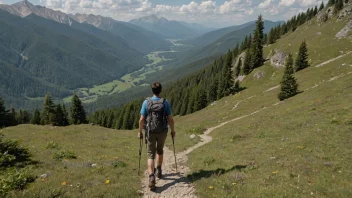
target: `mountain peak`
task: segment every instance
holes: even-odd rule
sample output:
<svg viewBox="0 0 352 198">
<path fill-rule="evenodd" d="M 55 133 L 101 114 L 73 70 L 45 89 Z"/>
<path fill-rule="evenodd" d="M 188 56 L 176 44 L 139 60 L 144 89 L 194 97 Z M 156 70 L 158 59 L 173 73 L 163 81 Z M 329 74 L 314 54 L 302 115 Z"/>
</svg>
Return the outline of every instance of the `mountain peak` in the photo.
<svg viewBox="0 0 352 198">
<path fill-rule="evenodd" d="M 23 1 L 18 2 L 11 5 L 12 6 L 14 6 L 18 8 L 21 7 L 25 7 L 30 9 L 34 7 L 34 5 L 28 1 L 27 0 L 23 0 Z"/>
</svg>

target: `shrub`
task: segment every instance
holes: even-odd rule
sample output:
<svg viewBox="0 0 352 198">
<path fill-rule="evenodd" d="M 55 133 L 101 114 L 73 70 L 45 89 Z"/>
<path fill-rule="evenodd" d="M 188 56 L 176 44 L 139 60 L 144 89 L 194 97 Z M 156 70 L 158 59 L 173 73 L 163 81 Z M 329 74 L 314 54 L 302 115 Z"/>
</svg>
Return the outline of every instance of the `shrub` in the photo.
<svg viewBox="0 0 352 198">
<path fill-rule="evenodd" d="M 114 161 L 113 163 L 112 161 L 112 166 L 115 168 L 119 167 L 122 168 L 126 167 L 128 165 L 122 161 Z"/>
<path fill-rule="evenodd" d="M 31 161 L 30 158 L 31 156 L 27 148 L 22 147 L 20 146 L 18 141 L 7 140 L 3 140 L 3 135 L 0 134 L 0 169 L 15 166 L 22 166 L 26 165 L 26 163 Z"/>
<path fill-rule="evenodd" d="M 207 130 L 202 126 L 197 126 L 197 127 L 187 130 L 186 131 L 187 134 L 202 134 Z"/>
<path fill-rule="evenodd" d="M 45 149 L 58 149 L 59 147 L 58 148 L 58 143 L 57 143 L 53 141 L 49 142 L 45 147 Z"/>
<path fill-rule="evenodd" d="M 61 151 L 59 151 L 55 153 L 53 158 L 58 160 L 67 159 L 75 159 L 77 158 L 73 151 L 65 150 Z"/>
<path fill-rule="evenodd" d="M 27 185 L 29 183 L 34 181 L 35 179 L 30 170 L 31 169 L 26 168 L 24 169 L 19 169 L 21 170 L 13 169 L 8 169 L 4 172 L 6 173 L 0 175 L 0 197 L 6 197 L 6 196 L 10 191 L 15 190 L 20 190 L 24 189 Z"/>
</svg>

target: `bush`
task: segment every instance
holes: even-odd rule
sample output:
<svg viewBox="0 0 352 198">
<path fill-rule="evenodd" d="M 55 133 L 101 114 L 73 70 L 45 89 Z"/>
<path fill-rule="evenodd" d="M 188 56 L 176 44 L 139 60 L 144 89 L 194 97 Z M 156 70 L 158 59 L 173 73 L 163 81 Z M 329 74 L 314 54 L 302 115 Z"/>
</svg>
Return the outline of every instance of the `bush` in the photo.
<svg viewBox="0 0 352 198">
<path fill-rule="evenodd" d="M 53 158 L 58 160 L 67 159 L 75 159 L 77 158 L 73 151 L 63 150 L 64 151 L 59 151 L 55 153 Z"/>
<path fill-rule="evenodd" d="M 187 130 L 186 131 L 187 134 L 202 134 L 207 130 L 202 126 L 197 126 L 197 127 Z"/>
<path fill-rule="evenodd" d="M 53 141 L 49 142 L 45 147 L 45 149 L 58 149 L 59 147 L 58 148 L 58 143 L 57 143 Z"/>
<path fill-rule="evenodd" d="M 10 191 L 15 190 L 20 190 L 24 189 L 27 185 L 28 183 L 32 182 L 36 179 L 35 178 L 31 173 L 30 169 L 26 168 L 27 169 L 19 169 L 21 170 L 13 169 L 7 169 L 3 175 L 3 172 L 0 176 L 0 197 L 6 197 L 6 196 Z"/>
<path fill-rule="evenodd" d="M 31 156 L 27 148 L 24 148 L 20 146 L 18 141 L 7 140 L 3 140 L 3 135 L 0 134 L 0 169 L 2 168 L 6 168 L 14 166 L 22 166 L 26 165 L 26 163 L 31 161 L 30 158 Z"/>
<path fill-rule="evenodd" d="M 126 167 L 128 165 L 122 161 L 114 161 L 113 163 L 112 161 L 112 166 L 115 168 L 119 167 L 122 168 Z"/>
</svg>

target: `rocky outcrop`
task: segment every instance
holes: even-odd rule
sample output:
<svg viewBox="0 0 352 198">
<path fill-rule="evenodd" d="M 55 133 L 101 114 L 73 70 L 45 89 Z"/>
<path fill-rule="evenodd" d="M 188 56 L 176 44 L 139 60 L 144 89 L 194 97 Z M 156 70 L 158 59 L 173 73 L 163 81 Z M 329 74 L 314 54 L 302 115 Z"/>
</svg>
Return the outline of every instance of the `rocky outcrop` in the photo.
<svg viewBox="0 0 352 198">
<path fill-rule="evenodd" d="M 286 54 L 281 51 L 275 49 L 274 52 L 270 52 L 274 55 L 270 58 L 270 61 L 271 65 L 278 68 L 283 67 L 285 66 L 285 62 L 287 55 L 288 54 Z"/>
<path fill-rule="evenodd" d="M 349 5 L 345 5 L 345 6 L 340 12 L 338 16 L 338 20 L 340 20 L 347 16 L 352 17 L 352 4 L 347 4 Z"/>
<path fill-rule="evenodd" d="M 332 18 L 333 16 L 334 10 L 334 6 L 330 6 L 332 7 L 329 7 L 325 9 L 324 9 L 318 13 L 317 18 L 317 22 L 320 23 L 326 22 L 327 20 Z"/>
<path fill-rule="evenodd" d="M 258 71 L 253 75 L 254 79 L 261 79 L 265 77 L 266 73 L 262 71 Z"/>
<path fill-rule="evenodd" d="M 349 36 L 350 32 L 352 32 L 352 20 L 350 21 L 349 21 L 343 29 L 336 34 L 336 38 L 340 39 L 345 38 Z"/>
<path fill-rule="evenodd" d="M 238 64 L 238 63 L 241 58 L 242 63 L 241 68 L 243 68 L 244 61 L 246 57 L 246 52 L 243 52 L 238 56 L 237 57 L 233 63 L 232 66 L 232 68 L 235 68 Z"/>
</svg>

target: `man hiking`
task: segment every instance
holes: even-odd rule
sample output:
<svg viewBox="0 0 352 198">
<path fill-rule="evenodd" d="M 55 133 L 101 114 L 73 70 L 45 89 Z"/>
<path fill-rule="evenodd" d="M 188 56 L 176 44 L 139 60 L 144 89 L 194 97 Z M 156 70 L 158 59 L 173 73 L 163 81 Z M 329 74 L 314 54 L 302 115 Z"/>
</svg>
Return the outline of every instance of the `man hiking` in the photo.
<svg viewBox="0 0 352 198">
<path fill-rule="evenodd" d="M 148 155 L 148 160 L 149 186 L 150 189 L 154 189 L 156 182 L 155 176 L 161 179 L 162 175 L 163 149 L 168 131 L 168 124 L 171 129 L 171 134 L 174 138 L 176 134 L 174 127 L 174 121 L 173 119 L 170 105 L 166 99 L 160 98 L 160 94 L 162 90 L 162 86 L 158 81 L 152 84 L 152 89 L 153 97 L 146 99 L 143 103 L 140 114 L 139 129 L 138 137 L 142 139 L 143 135 L 142 131 L 145 125 L 146 137 L 145 136 L 148 147 L 147 149 Z M 154 167 L 154 162 L 155 156 L 156 154 L 157 168 Z"/>
</svg>

